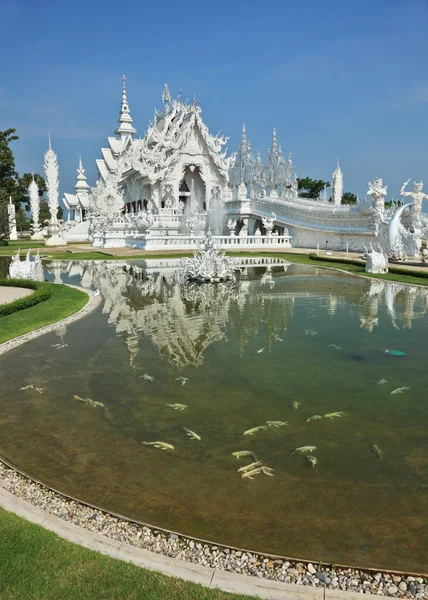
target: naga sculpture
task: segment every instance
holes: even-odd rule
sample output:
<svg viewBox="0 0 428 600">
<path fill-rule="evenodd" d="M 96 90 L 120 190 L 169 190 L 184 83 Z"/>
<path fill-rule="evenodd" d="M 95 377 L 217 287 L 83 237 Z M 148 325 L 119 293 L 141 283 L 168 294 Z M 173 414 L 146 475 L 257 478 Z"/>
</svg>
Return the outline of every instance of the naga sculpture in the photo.
<svg viewBox="0 0 428 600">
<path fill-rule="evenodd" d="M 40 257 L 38 251 L 33 261 L 30 256 L 31 249 L 28 250 L 25 261 L 20 261 L 20 249 L 18 249 L 17 254 L 13 256 L 9 268 L 9 278 L 26 279 L 37 281 L 43 281 L 44 279 L 43 270 Z"/>
<path fill-rule="evenodd" d="M 180 273 L 181 279 L 185 282 L 191 281 L 202 282 L 219 282 L 229 280 L 234 278 L 234 273 L 238 268 L 238 262 L 236 258 L 228 257 L 219 248 L 209 230 L 203 241 L 197 247 L 192 258 L 185 258 L 180 261 Z"/>
<path fill-rule="evenodd" d="M 370 252 L 365 246 L 365 255 L 366 261 L 365 272 L 377 274 L 382 273 L 388 273 L 388 256 L 384 251 L 378 243 L 378 251 L 374 250 L 372 244 L 370 244 Z"/>
</svg>

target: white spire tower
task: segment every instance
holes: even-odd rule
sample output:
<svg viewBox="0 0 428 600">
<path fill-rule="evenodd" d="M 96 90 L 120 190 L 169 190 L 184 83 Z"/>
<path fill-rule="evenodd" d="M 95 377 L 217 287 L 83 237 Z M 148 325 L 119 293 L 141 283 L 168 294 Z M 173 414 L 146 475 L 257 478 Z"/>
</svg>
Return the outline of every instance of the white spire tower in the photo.
<svg viewBox="0 0 428 600">
<path fill-rule="evenodd" d="M 338 206 L 341 205 L 343 193 L 343 174 L 340 167 L 338 158 L 336 168 L 332 175 L 332 180 L 333 196 L 332 198 L 333 204 Z"/>
<path fill-rule="evenodd" d="M 58 209 L 59 187 L 59 167 L 56 153 L 52 149 L 50 135 L 49 133 L 49 148 L 44 157 L 44 165 L 45 177 L 50 215 L 50 219 L 49 230 L 50 236 L 45 242 L 47 246 L 59 246 L 66 245 L 66 242 L 60 237 L 59 232 L 58 219 L 57 215 Z"/>
<path fill-rule="evenodd" d="M 169 105 L 171 102 L 171 97 L 169 89 L 167 83 L 165 83 L 164 88 L 163 94 L 162 96 L 162 100 L 165 105 Z"/>
<path fill-rule="evenodd" d="M 18 238 L 17 234 L 16 221 L 16 211 L 15 206 L 12 202 L 12 198 L 10 195 L 9 199 L 8 212 L 9 238 L 11 240 L 17 240 Z"/>
<path fill-rule="evenodd" d="M 39 220 L 40 206 L 40 202 L 39 189 L 33 175 L 33 178 L 28 188 L 28 192 L 30 200 L 30 205 L 31 213 L 33 221 L 33 228 L 34 232 L 30 239 L 34 240 L 43 240 L 43 236 L 40 230 Z"/>
<path fill-rule="evenodd" d="M 132 135 L 136 133 L 136 129 L 132 125 L 133 120 L 130 114 L 130 111 L 127 99 L 126 84 L 126 78 L 124 74 L 122 78 L 123 83 L 122 96 L 122 100 L 119 118 L 118 121 L 120 126 L 116 129 L 115 133 L 119 135 L 122 141 L 122 150 L 124 149 L 130 139 L 132 139 Z"/>
</svg>

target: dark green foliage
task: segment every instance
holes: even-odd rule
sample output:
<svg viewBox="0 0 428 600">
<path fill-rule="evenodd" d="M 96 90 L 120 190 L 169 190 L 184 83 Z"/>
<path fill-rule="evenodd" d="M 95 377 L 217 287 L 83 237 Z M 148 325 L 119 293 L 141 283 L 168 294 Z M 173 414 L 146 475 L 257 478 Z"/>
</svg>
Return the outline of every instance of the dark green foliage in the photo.
<svg viewBox="0 0 428 600">
<path fill-rule="evenodd" d="M 45 222 L 50 219 L 50 215 L 48 202 L 43 200 L 40 202 L 40 206 L 39 221 L 40 225 L 45 226 Z M 60 206 L 58 206 L 57 217 L 58 219 L 62 219 L 63 215 L 63 208 Z"/>
<path fill-rule="evenodd" d="M 344 264 L 350 264 L 358 266 L 364 266 L 365 264 L 364 260 L 352 259 L 348 260 L 348 259 L 339 258 L 326 256 L 320 256 L 314 253 L 310 253 L 308 257 L 312 260 L 323 262 L 339 263 Z"/>
<path fill-rule="evenodd" d="M 8 241 L 3 239 L 0 239 L 0 246 L 8 246 Z"/>
<path fill-rule="evenodd" d="M 43 282 L 36 282 L 28 280 L 16 279 L 0 279 L 0 286 L 9 286 L 26 288 L 35 290 L 35 293 L 7 304 L 0 305 L 0 317 L 10 315 L 16 312 L 36 305 L 50 298 L 52 293 L 51 290 L 51 285 Z"/>
<path fill-rule="evenodd" d="M 319 180 L 313 180 L 308 177 L 304 178 L 298 178 L 298 185 L 299 195 L 302 197 L 312 199 L 318 199 L 322 191 L 328 187 L 330 187 L 330 183 Z"/>
<path fill-rule="evenodd" d="M 342 195 L 342 199 L 341 203 L 345 205 L 355 205 L 357 202 L 357 195 L 350 192 L 346 192 Z"/>
</svg>

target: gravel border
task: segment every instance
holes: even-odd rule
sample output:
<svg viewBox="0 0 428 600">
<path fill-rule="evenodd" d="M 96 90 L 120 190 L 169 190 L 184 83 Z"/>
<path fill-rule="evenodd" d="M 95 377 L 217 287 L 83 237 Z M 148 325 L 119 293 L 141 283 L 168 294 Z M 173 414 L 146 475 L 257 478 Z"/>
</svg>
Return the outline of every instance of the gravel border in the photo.
<svg viewBox="0 0 428 600">
<path fill-rule="evenodd" d="M 123 519 L 60 494 L 18 472 L 0 459 L 0 486 L 14 495 L 65 521 L 114 540 L 170 557 L 187 561 L 191 563 L 239 574 L 243 574 L 278 582 L 297 584 L 313 587 L 395 597 L 421 599 L 428 598 L 428 577 L 390 572 L 341 567 L 282 558 L 212 544 L 174 533 L 164 531 L 129 520 Z"/>
<path fill-rule="evenodd" d="M 101 296 L 96 294 L 91 290 L 85 289 L 81 287 L 68 284 L 62 284 L 86 293 L 89 297 L 89 299 L 85 306 L 77 312 L 63 319 L 37 329 L 12 339 L 0 344 L 0 356 L 13 349 L 44 334 L 57 330 L 60 325 L 67 325 L 82 318 L 97 308 L 101 302 Z"/>
<path fill-rule="evenodd" d="M 53 515 L 90 531 L 99 533 L 114 540 L 170 557 L 187 561 L 191 563 L 239 574 L 248 575 L 273 581 L 327 589 L 422 600 L 428 598 L 428 577 L 392 572 L 349 568 L 288 559 L 212 544 L 124 519 L 65 496 L 29 478 L 13 468 L 0 458 L 0 487 Z M 69 285 L 88 294 L 89 300 L 81 310 L 62 320 L 8 341 L 0 345 L 0 356 L 16 347 L 44 334 L 54 331 L 62 324 L 69 324 L 89 314 L 101 303 L 101 297 L 86 289 Z"/>
</svg>

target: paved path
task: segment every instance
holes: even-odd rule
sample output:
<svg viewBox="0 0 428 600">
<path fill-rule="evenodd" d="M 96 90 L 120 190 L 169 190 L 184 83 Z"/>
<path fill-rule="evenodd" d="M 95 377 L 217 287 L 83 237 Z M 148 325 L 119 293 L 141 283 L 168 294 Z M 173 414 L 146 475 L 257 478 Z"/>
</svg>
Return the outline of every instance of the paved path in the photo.
<svg viewBox="0 0 428 600">
<path fill-rule="evenodd" d="M 26 288 L 22 288 L 9 286 L 0 286 L 0 304 L 6 304 L 27 296 L 33 293 L 36 290 Z"/>
</svg>

